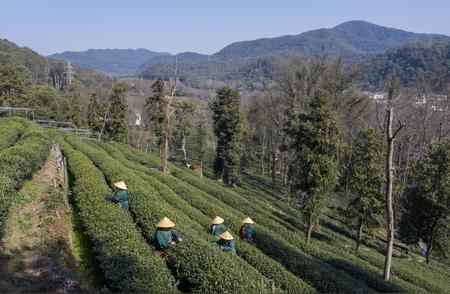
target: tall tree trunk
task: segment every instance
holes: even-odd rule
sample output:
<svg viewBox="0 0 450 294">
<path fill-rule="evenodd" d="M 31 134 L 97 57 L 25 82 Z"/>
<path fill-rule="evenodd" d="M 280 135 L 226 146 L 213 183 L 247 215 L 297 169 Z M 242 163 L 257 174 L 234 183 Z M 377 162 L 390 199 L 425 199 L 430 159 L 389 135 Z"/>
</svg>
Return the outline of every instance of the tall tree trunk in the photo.
<svg viewBox="0 0 450 294">
<path fill-rule="evenodd" d="M 386 194 L 387 227 L 387 243 L 384 267 L 384 280 L 389 281 L 390 277 L 390 273 L 392 261 L 392 257 L 394 237 L 394 220 L 393 199 L 392 195 L 393 185 L 393 134 L 392 130 L 393 118 L 393 109 L 390 105 L 387 110 L 387 123 L 386 134 L 388 149 L 387 156 L 386 173 L 387 177 Z"/>
<path fill-rule="evenodd" d="M 358 252 L 361 244 L 363 231 L 363 218 L 360 218 L 359 220 L 358 227 L 358 231 L 356 245 L 356 252 Z"/>
<path fill-rule="evenodd" d="M 429 264 L 431 254 L 433 246 L 434 237 L 436 232 L 437 226 L 438 218 L 435 218 L 432 225 L 430 234 L 429 241 L 427 244 L 426 260 L 426 264 Z"/>
<path fill-rule="evenodd" d="M 308 222 L 308 229 L 306 239 L 306 243 L 309 244 L 310 244 L 311 240 L 312 233 L 314 226 L 314 225 L 311 218 L 310 218 Z"/>
<path fill-rule="evenodd" d="M 187 157 L 186 142 L 186 138 L 185 133 L 186 132 L 182 131 L 182 144 L 181 148 L 183 153 L 184 159 L 184 164 L 187 165 Z"/>
<path fill-rule="evenodd" d="M 265 150 L 266 149 L 265 134 L 266 133 L 263 133 L 262 140 L 262 147 L 261 164 L 261 176 L 264 176 L 264 171 L 265 173 L 264 166 Z"/>
<path fill-rule="evenodd" d="M 272 148 L 272 161 L 271 170 L 272 178 L 272 182 L 275 183 L 276 169 L 276 147 L 273 143 Z"/>
<path fill-rule="evenodd" d="M 169 146 L 169 139 L 167 135 L 167 133 L 164 138 L 164 144 L 162 153 L 161 162 L 162 171 L 165 173 L 167 173 L 167 165 Z"/>
<path fill-rule="evenodd" d="M 111 101 L 108 105 L 103 118 L 103 122 L 101 130 L 99 134 L 98 135 L 98 140 L 100 141 L 103 134 L 104 129 L 106 125 L 106 121 L 110 106 L 111 106 Z"/>
<path fill-rule="evenodd" d="M 201 157 L 200 162 L 200 178 L 204 177 L 203 176 L 203 160 Z"/>
<path fill-rule="evenodd" d="M 429 245 L 427 245 L 426 261 L 426 264 L 429 264 L 430 258 L 432 247 L 431 241 Z"/>
</svg>

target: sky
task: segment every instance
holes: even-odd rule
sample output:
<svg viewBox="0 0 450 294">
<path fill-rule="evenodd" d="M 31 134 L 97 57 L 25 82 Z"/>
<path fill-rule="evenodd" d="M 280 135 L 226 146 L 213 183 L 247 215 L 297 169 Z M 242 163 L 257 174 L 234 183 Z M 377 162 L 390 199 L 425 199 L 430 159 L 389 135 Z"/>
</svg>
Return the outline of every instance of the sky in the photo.
<svg viewBox="0 0 450 294">
<path fill-rule="evenodd" d="M 298 0 L 239 0 L 184 0 L 159 1 L 145 0 L 74 0 L 70 1 L 52 0 L 0 0 L 0 37 L 30 48 L 44 55 L 66 51 L 82 51 L 92 48 L 145 48 L 150 50 L 173 53 L 189 51 L 211 54 L 233 42 L 268 37 L 297 34 L 313 29 L 333 27 L 343 22 L 353 20 L 363 20 L 385 26 L 421 33 L 438 33 L 450 35 L 450 0 L 312 0 L 308 1 Z"/>
</svg>

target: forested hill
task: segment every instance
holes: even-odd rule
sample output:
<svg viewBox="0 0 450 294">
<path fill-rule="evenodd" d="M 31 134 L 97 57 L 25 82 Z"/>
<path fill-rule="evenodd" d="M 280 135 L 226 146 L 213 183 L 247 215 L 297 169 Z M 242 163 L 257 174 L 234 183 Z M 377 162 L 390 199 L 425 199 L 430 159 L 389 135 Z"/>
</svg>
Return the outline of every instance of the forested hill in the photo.
<svg viewBox="0 0 450 294">
<path fill-rule="evenodd" d="M 78 126 L 84 126 L 82 105 L 87 105 L 93 94 L 100 101 L 108 99 L 113 79 L 87 68 L 71 67 L 71 76 L 69 80 L 67 63 L 63 61 L 50 59 L 40 55 L 29 48 L 16 46 L 18 45 L 5 39 L 0 39 L 0 106 L 30 107 L 36 109 L 35 118 L 48 119 L 73 122 Z"/>
<path fill-rule="evenodd" d="M 108 74 L 116 75 L 120 76 L 125 75 L 134 75 L 142 64 L 155 57 L 171 56 L 169 53 L 151 51 L 146 49 L 89 49 L 89 50 L 82 52 L 67 51 L 62 53 L 50 55 L 49 57 L 54 59 L 67 60 L 81 67 L 86 67 Z"/>
<path fill-rule="evenodd" d="M 406 43 L 429 39 L 437 35 L 427 34 L 419 34 L 392 28 L 385 27 L 362 21 L 349 21 L 330 29 L 321 29 L 309 31 L 298 35 L 284 36 L 273 38 L 269 38 L 240 42 L 236 42 L 224 48 L 212 56 L 219 58 L 231 58 L 256 57 L 274 53 L 284 55 L 287 53 L 293 53 L 316 56 L 318 55 L 327 54 L 332 57 L 345 57 L 349 58 L 357 55 L 378 53 Z"/>
<path fill-rule="evenodd" d="M 427 84 L 432 86 L 435 91 L 443 91 L 450 80 L 450 37 L 438 37 L 432 40 L 414 43 L 405 45 L 374 56 L 361 64 L 359 79 L 365 88 L 377 88 L 385 81 L 390 74 L 394 72 L 399 79 L 403 86 L 410 86 L 419 85 L 423 82 L 427 82 Z"/>
<path fill-rule="evenodd" d="M 347 63 L 356 64 L 370 56 L 390 50 L 403 45 L 420 41 L 427 41 L 438 36 L 433 34 L 418 34 L 381 26 L 362 21 L 350 21 L 329 29 L 322 29 L 310 31 L 294 36 L 287 36 L 234 43 L 207 58 L 189 59 L 179 60 L 179 66 L 183 83 L 194 88 L 214 88 L 223 83 L 232 85 L 239 89 L 251 91 L 256 90 L 264 90 L 271 80 L 274 68 L 281 64 L 283 60 L 289 60 L 294 56 L 316 57 L 322 55 L 327 55 L 330 59 L 343 58 Z M 140 76 L 146 79 L 153 79 L 159 75 L 165 75 L 167 71 L 167 65 L 173 63 L 173 58 L 169 58 L 166 63 L 160 59 L 156 62 L 149 62 L 143 65 Z"/>
</svg>

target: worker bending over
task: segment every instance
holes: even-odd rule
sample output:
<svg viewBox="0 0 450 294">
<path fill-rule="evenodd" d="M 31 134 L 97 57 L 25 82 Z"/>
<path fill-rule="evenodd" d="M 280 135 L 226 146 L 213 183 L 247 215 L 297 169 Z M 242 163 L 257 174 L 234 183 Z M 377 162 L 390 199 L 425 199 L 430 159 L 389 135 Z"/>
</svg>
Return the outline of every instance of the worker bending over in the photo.
<svg viewBox="0 0 450 294">
<path fill-rule="evenodd" d="M 211 234 L 215 237 L 219 237 L 222 233 L 229 230 L 228 228 L 227 228 L 223 225 L 224 219 L 218 216 L 216 216 L 212 221 L 210 230 Z"/>
<path fill-rule="evenodd" d="M 165 217 L 157 224 L 157 229 L 155 235 L 156 246 L 158 250 L 166 250 L 179 243 L 182 242 L 181 233 L 174 229 L 175 225 L 169 218 Z"/>
<path fill-rule="evenodd" d="M 128 200 L 129 196 L 128 197 L 127 187 L 124 181 L 119 181 L 113 185 L 113 192 L 112 194 L 105 197 L 105 199 L 110 201 L 116 204 L 124 210 L 128 212 L 129 210 L 129 204 Z"/>
<path fill-rule="evenodd" d="M 226 252 L 231 252 L 234 254 L 236 254 L 236 249 L 235 242 L 233 236 L 230 232 L 226 231 L 219 236 L 221 238 L 218 240 L 216 240 L 211 243 L 214 245 L 219 246 L 220 249 Z"/>
<path fill-rule="evenodd" d="M 249 217 L 248 217 L 244 219 L 242 223 L 243 223 L 241 227 L 240 232 L 241 239 L 247 242 L 252 243 L 255 241 L 256 233 L 255 234 L 254 224 L 253 220 Z"/>
</svg>

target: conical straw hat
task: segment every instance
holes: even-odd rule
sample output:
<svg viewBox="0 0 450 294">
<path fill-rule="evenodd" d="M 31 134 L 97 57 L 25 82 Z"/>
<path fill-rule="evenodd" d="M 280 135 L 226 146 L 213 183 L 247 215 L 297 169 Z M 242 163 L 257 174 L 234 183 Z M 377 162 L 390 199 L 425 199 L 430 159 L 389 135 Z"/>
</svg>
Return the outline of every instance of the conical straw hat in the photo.
<svg viewBox="0 0 450 294">
<path fill-rule="evenodd" d="M 157 224 L 158 229 L 159 228 L 170 228 L 175 227 L 175 223 L 172 222 L 169 218 L 165 217 Z"/>
<path fill-rule="evenodd" d="M 254 224 L 254 221 L 249 217 L 248 217 L 244 219 L 242 223 L 247 224 Z"/>
<path fill-rule="evenodd" d="M 224 219 L 218 216 L 217 216 L 212 220 L 212 224 L 215 225 L 222 224 L 224 221 Z"/>
<path fill-rule="evenodd" d="M 223 232 L 221 235 L 220 233 L 220 238 L 224 240 L 233 240 L 233 237 L 231 233 L 227 231 Z"/>
<path fill-rule="evenodd" d="M 120 181 L 116 183 L 114 183 L 114 186 L 118 188 L 123 190 L 127 190 L 127 187 L 124 181 Z"/>
</svg>

